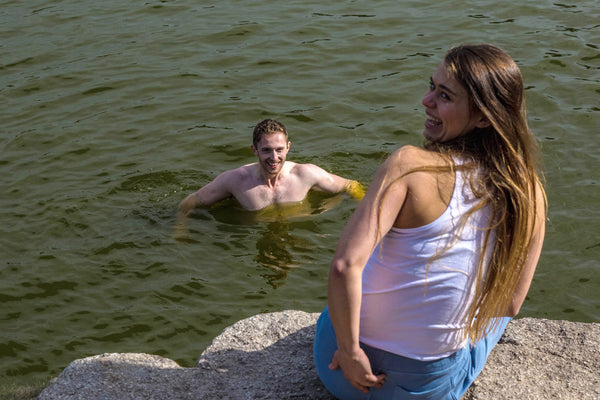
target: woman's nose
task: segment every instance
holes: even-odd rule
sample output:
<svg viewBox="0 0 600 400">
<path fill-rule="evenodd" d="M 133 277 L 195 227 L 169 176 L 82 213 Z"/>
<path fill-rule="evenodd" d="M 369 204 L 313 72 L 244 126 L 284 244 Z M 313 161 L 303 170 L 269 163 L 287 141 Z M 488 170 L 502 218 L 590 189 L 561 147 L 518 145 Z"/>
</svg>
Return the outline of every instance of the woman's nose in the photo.
<svg viewBox="0 0 600 400">
<path fill-rule="evenodd" d="M 426 107 L 430 108 L 434 107 L 433 96 L 433 92 L 431 91 L 427 91 L 429 92 L 426 92 L 422 100 L 422 104 Z"/>
</svg>

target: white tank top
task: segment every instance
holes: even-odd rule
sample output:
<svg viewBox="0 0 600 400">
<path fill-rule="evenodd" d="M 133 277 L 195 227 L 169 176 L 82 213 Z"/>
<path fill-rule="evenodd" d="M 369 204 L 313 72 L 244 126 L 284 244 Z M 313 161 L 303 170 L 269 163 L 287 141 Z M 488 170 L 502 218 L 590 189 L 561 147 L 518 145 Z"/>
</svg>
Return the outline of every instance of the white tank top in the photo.
<svg viewBox="0 0 600 400">
<path fill-rule="evenodd" d="M 479 201 L 472 193 L 469 183 L 461 172 L 457 172 L 452 196 L 449 205 L 442 215 L 433 222 L 417 228 L 407 229 L 392 228 L 373 252 L 363 272 L 363 280 L 360 331 L 360 341 L 373 347 L 414 359 L 425 361 L 439 359 L 450 355 L 466 345 L 463 339 L 466 311 L 473 298 L 476 269 L 489 221 L 489 209 L 485 208 L 473 214 L 459 233 L 461 216 Z M 487 258 L 491 252 L 494 236 L 490 235 Z"/>
</svg>

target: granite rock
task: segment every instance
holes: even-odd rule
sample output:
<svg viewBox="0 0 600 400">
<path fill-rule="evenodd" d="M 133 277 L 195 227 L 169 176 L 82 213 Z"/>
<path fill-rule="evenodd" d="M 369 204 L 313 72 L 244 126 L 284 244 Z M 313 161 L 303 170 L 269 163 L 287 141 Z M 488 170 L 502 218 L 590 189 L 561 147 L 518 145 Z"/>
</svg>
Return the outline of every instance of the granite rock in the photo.
<svg viewBox="0 0 600 400">
<path fill-rule="evenodd" d="M 39 394 L 38 400 L 58 400 L 197 399 L 332 399 L 317 377 L 312 358 L 312 341 L 318 314 L 292 310 L 267 314 L 260 314 L 240 321 L 225 329 L 200 356 L 196 367 L 185 369 L 172 360 L 153 355 L 133 353 L 103 354 L 74 361 Z M 463 398 L 464 400 L 515 399 L 600 399 L 600 324 L 525 318 L 511 321 L 502 339 L 492 352 L 484 370 Z"/>
</svg>

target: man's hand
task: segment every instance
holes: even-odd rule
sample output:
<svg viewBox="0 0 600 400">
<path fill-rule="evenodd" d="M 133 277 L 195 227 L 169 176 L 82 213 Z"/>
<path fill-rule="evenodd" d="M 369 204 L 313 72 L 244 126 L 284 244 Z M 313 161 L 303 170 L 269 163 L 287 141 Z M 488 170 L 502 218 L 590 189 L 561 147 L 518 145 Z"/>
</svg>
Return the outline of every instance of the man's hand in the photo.
<svg viewBox="0 0 600 400">
<path fill-rule="evenodd" d="M 346 192 L 352 197 L 356 200 L 362 200 L 362 199 L 365 195 L 365 190 L 363 186 L 357 181 L 353 180 L 346 186 Z"/>
<path fill-rule="evenodd" d="M 189 233 L 186 227 L 187 217 L 183 212 L 178 211 L 176 219 L 175 228 L 172 237 L 174 239 L 181 242 L 185 242 L 189 240 Z"/>
<path fill-rule="evenodd" d="M 199 204 L 198 200 L 196 198 L 196 193 L 192 193 L 179 203 L 177 212 L 178 220 L 182 220 L 188 217 L 189 215 Z"/>
<path fill-rule="evenodd" d="M 329 368 L 333 370 L 339 367 L 341 368 L 345 378 L 355 387 L 364 393 L 368 393 L 370 387 L 374 387 L 381 388 L 385 380 L 385 374 L 375 375 L 372 372 L 369 359 L 362 349 L 360 349 L 354 354 L 349 354 L 336 350 Z"/>
<path fill-rule="evenodd" d="M 173 239 L 182 242 L 187 242 L 189 239 L 189 235 L 186 226 L 187 219 L 197 205 L 197 202 L 195 198 L 195 193 L 194 193 L 187 196 L 184 200 L 180 202 L 177 212 L 175 228 L 173 234 Z"/>
</svg>

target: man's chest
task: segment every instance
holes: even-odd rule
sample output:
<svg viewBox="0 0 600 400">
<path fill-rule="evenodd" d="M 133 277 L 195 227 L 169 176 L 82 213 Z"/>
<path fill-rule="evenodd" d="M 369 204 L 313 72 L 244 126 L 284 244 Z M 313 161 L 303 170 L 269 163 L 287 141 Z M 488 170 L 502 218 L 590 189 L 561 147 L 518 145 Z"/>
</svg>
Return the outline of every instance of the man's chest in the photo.
<svg viewBox="0 0 600 400">
<path fill-rule="evenodd" d="M 295 202 L 300 202 L 305 198 L 310 188 L 304 187 L 301 185 L 278 185 L 274 187 L 270 187 L 266 185 L 258 185 L 251 187 L 246 187 L 240 186 L 236 192 L 235 197 L 241 205 L 248 209 L 253 210 L 261 209 L 273 204 Z"/>
</svg>

